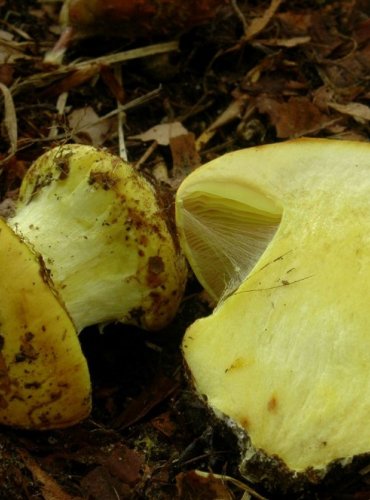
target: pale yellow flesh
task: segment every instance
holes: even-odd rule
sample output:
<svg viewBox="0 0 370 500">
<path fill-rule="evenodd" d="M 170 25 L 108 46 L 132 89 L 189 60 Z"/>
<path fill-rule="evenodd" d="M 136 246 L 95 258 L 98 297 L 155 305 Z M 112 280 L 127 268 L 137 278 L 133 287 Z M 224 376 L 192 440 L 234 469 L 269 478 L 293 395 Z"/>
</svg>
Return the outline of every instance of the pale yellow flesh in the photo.
<svg viewBox="0 0 370 500">
<path fill-rule="evenodd" d="M 55 148 L 41 156 L 28 171 L 23 181 L 16 215 L 9 222 L 16 232 L 26 239 L 43 257 L 55 285 L 78 331 L 89 325 L 118 321 L 137 325 L 150 330 L 160 329 L 170 322 L 177 310 L 186 281 L 186 267 L 185 262 L 166 223 L 168 215 L 158 202 L 154 188 L 127 163 L 105 151 L 82 145 L 67 145 Z"/>
<path fill-rule="evenodd" d="M 183 341 L 183 351 L 198 393 L 206 396 L 211 408 L 226 415 L 247 432 L 251 440 L 252 449 L 283 460 L 292 472 L 302 472 L 310 467 L 322 471 L 335 459 L 348 459 L 370 451 L 370 145 L 363 143 L 317 140 L 301 140 L 231 153 L 201 168 L 185 180 L 178 193 L 177 214 L 181 240 L 190 261 L 195 258 L 183 222 L 185 203 L 197 192 L 222 192 L 222 185 L 228 184 L 227 197 L 232 196 L 234 184 L 240 202 L 240 191 L 246 186 L 245 204 L 251 203 L 248 190 L 254 190 L 282 207 L 282 219 L 279 228 L 254 267 L 236 292 L 219 305 L 211 316 L 197 321 L 188 330 Z M 200 278 L 206 287 L 205 274 L 200 270 Z M 247 456 L 254 456 L 250 449 Z"/>
<path fill-rule="evenodd" d="M 82 353 L 77 334 L 71 320 L 51 289 L 38 258 L 0 218 L 0 342 L 0 423 L 24 428 L 43 429 L 65 427 L 76 423 L 88 416 L 91 407 L 90 392 L 90 380 L 86 361 Z"/>
</svg>

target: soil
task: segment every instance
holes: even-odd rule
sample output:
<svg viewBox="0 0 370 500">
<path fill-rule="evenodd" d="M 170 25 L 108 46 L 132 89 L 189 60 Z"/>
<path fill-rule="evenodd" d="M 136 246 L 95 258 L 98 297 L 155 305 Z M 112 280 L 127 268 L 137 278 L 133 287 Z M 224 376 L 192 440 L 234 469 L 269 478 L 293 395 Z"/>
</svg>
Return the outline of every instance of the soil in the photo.
<svg viewBox="0 0 370 500">
<path fill-rule="evenodd" d="M 76 31 L 61 57 L 54 49 L 62 31 L 58 18 L 61 2 L 49 0 L 0 0 L 0 69 L 2 125 L 0 147 L 0 207 L 3 217 L 10 213 L 22 179 L 32 162 L 45 150 L 68 141 L 90 144 L 124 156 L 171 198 L 182 179 L 197 166 L 231 150 L 304 136 L 369 141 L 370 18 L 368 0 L 224 1 L 199 21 L 190 19 L 179 26 L 170 16 L 160 19 L 166 29 L 142 23 L 139 36 L 121 20 L 122 25 Z M 370 499 L 370 461 L 365 456 L 346 471 L 334 470 L 323 484 L 288 493 L 274 478 L 268 484 L 252 485 L 238 474 L 238 448 L 233 435 L 213 419 L 191 390 L 181 355 L 181 339 L 188 324 L 210 313 L 212 306 L 192 274 L 177 318 L 165 330 L 153 333 L 122 325 L 107 326 L 102 334 L 98 326 L 82 332 L 80 338 L 90 369 L 93 387 L 93 410 L 89 419 L 70 429 L 40 432 L 0 428 L 0 499 L 97 500 L 136 499 L 241 499 L 254 498 L 331 499 Z"/>
</svg>

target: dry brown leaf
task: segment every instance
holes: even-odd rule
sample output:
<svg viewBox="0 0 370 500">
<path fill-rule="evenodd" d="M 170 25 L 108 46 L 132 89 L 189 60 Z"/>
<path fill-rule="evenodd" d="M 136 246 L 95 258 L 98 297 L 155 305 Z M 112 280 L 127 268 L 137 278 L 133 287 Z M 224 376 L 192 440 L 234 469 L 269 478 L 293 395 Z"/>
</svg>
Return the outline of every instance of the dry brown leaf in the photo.
<svg viewBox="0 0 370 500">
<path fill-rule="evenodd" d="M 294 35 L 298 36 L 303 34 L 307 34 L 312 27 L 313 21 L 313 17 L 310 12 L 304 13 L 300 13 L 289 11 L 288 12 L 280 13 L 276 16 L 281 22 L 284 29 L 284 32 L 290 35 Z"/>
<path fill-rule="evenodd" d="M 196 143 L 196 149 L 199 151 L 209 142 L 216 133 L 217 129 L 230 122 L 234 120 L 242 117 L 245 107 L 247 98 L 244 94 L 230 103 L 230 104 L 215 120 L 207 129 L 203 131 L 201 135 L 197 138 Z"/>
<path fill-rule="evenodd" d="M 274 46 L 290 48 L 294 47 L 298 45 L 302 45 L 310 42 L 312 37 L 308 36 L 298 36 L 296 37 L 289 38 L 273 39 L 258 39 L 258 43 L 263 45 L 270 46 Z"/>
<path fill-rule="evenodd" d="M 86 107 L 73 110 L 68 116 L 68 123 L 72 130 L 72 137 L 77 142 L 82 142 L 90 144 L 94 146 L 101 146 L 105 141 L 112 127 L 112 123 L 110 119 L 103 119 L 102 121 L 91 106 Z"/>
<path fill-rule="evenodd" d="M 71 71 L 66 77 L 54 84 L 49 87 L 45 93 L 45 95 L 53 96 L 54 95 L 59 95 L 70 90 L 80 86 L 90 80 L 96 75 L 100 72 L 101 66 L 97 64 L 92 63 L 91 65 L 82 67 L 76 69 Z"/>
<path fill-rule="evenodd" d="M 15 69 L 13 64 L 6 64 L 8 63 L 2 64 L 0 62 L 0 82 L 9 87 L 11 86 L 14 80 L 14 71 Z"/>
<path fill-rule="evenodd" d="M 0 91 L 2 92 L 4 101 L 4 118 L 3 122 L 5 126 L 9 141 L 10 144 L 9 153 L 11 155 L 15 153 L 17 149 L 17 121 L 15 108 L 12 96 L 10 91 L 7 86 L 0 82 Z"/>
<path fill-rule="evenodd" d="M 340 104 L 329 102 L 328 105 L 330 108 L 334 109 L 339 112 L 350 116 L 361 123 L 365 122 L 370 120 L 370 107 L 360 103 L 355 102 L 347 104 Z"/>
<path fill-rule="evenodd" d="M 81 485 L 85 493 L 84 498 L 99 500 L 97 499 L 112 500 L 130 498 L 131 492 L 130 488 L 126 484 L 122 483 L 116 478 L 114 478 L 104 466 L 97 466 L 88 472 L 81 482 Z"/>
<path fill-rule="evenodd" d="M 274 15 L 276 11 L 282 2 L 282 0 L 272 0 L 270 6 L 266 10 L 262 16 L 257 18 L 252 21 L 248 27 L 244 36 L 244 40 L 249 40 L 253 38 L 265 28 L 270 21 Z"/>
<path fill-rule="evenodd" d="M 18 59 L 30 59 L 30 57 L 25 55 L 23 51 L 19 47 L 21 46 L 10 39 L 0 36 L 0 64 L 8 63 L 12 63 Z"/>
<path fill-rule="evenodd" d="M 25 465 L 29 470 L 32 474 L 35 481 L 39 484 L 44 500 L 82 500 L 82 497 L 72 496 L 65 492 L 53 478 L 43 470 L 31 456 L 24 450 L 19 450 Z"/>
<path fill-rule="evenodd" d="M 174 187 L 179 185 L 182 180 L 192 171 L 196 168 L 199 167 L 201 162 L 196 146 L 195 138 L 193 133 L 188 133 L 170 139 L 170 146 L 173 163 L 172 178 Z"/>
<path fill-rule="evenodd" d="M 200 500 L 207 499 L 228 500 L 232 500 L 234 496 L 227 486 L 224 483 L 221 479 L 217 478 L 213 475 L 209 474 L 205 477 L 198 474 L 197 471 L 190 471 L 178 474 L 176 477 L 176 482 L 178 493 L 178 500 Z"/>
<path fill-rule="evenodd" d="M 169 145 L 172 138 L 187 134 L 188 132 L 186 128 L 179 122 L 174 122 L 170 123 L 159 124 L 140 134 L 130 137 L 130 139 L 138 139 L 144 142 L 151 141 L 156 141 L 160 145 Z"/>
<path fill-rule="evenodd" d="M 329 121 L 328 117 L 320 111 L 318 107 L 305 97 L 292 97 L 286 102 L 280 102 L 269 96 L 260 96 L 257 100 L 257 107 L 260 112 L 268 115 L 272 124 L 276 127 L 277 137 L 282 138 L 298 137 L 309 133 L 313 133 L 322 129 Z"/>
<path fill-rule="evenodd" d="M 176 379 L 168 377 L 159 372 L 149 385 L 145 387 L 141 393 L 128 404 L 120 415 L 115 420 L 114 427 L 121 429 L 121 430 L 130 426 L 144 418 L 150 411 L 163 401 L 178 388 L 178 382 Z"/>
</svg>

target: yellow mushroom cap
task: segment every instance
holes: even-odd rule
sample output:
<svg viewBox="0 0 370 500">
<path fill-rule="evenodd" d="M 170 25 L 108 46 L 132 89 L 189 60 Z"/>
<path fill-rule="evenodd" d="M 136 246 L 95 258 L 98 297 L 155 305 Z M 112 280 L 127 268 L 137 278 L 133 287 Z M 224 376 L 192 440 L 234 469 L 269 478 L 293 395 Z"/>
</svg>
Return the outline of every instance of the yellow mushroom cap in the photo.
<svg viewBox="0 0 370 500">
<path fill-rule="evenodd" d="M 72 144 L 56 147 L 38 158 L 28 171 L 23 180 L 15 216 L 8 221 L 12 228 L 28 242 L 42 256 L 57 291 L 78 331 L 89 325 L 118 321 L 139 326 L 149 330 L 157 330 L 167 325 L 174 317 L 182 297 L 187 275 L 186 263 L 168 223 L 170 207 L 162 206 L 152 185 L 131 166 L 116 156 L 90 146 Z"/>
<path fill-rule="evenodd" d="M 283 467 L 293 478 L 305 473 L 310 479 L 324 476 L 333 461 L 350 462 L 354 456 L 370 452 L 370 311 L 370 143 L 313 139 L 303 139 L 233 152 L 211 162 L 192 173 L 179 188 L 176 201 L 177 221 L 181 243 L 198 278 L 213 297 L 220 302 L 211 316 L 197 321 L 188 329 L 183 342 L 183 352 L 197 391 L 217 414 L 225 416 L 250 438 L 243 456 L 243 471 L 251 480 L 260 479 L 269 469 Z"/>
<path fill-rule="evenodd" d="M 74 325 L 54 292 L 41 258 L 28 247 L 12 230 L 4 221 L 0 218 L 0 277 L 1 289 L 0 312 L 0 423 L 17 427 L 39 429 L 59 428 L 73 425 L 88 416 L 91 407 L 90 388 L 90 380 L 87 364 L 82 352 Z"/>
</svg>

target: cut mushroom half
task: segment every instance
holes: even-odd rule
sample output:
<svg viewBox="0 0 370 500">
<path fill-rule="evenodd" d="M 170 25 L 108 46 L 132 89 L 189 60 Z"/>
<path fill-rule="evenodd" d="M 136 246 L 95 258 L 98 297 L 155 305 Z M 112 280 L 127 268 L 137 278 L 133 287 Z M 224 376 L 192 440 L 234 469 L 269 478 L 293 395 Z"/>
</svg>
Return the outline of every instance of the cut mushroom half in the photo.
<svg viewBox="0 0 370 500">
<path fill-rule="evenodd" d="M 324 477 L 333 463 L 348 464 L 356 456 L 370 452 L 370 143 L 316 139 L 302 139 L 288 142 L 251 148 L 227 154 L 194 171 L 180 186 L 176 200 L 177 221 L 181 243 L 195 273 L 205 288 L 219 303 L 212 315 L 197 321 L 187 330 L 183 343 L 183 353 L 196 390 L 218 417 L 226 418 L 241 438 L 242 455 L 241 470 L 252 482 L 279 475 L 294 482 L 300 479 L 317 482 Z"/>
<path fill-rule="evenodd" d="M 170 224 L 170 208 L 162 205 L 153 186 L 129 164 L 105 151 L 88 146 L 72 144 L 54 148 L 38 158 L 28 171 L 23 180 L 15 216 L 8 220 L 9 225 L 41 255 L 57 291 L 78 331 L 90 325 L 117 321 L 138 326 L 148 330 L 157 330 L 166 326 L 173 318 L 181 300 L 186 280 L 186 266 Z"/>
<path fill-rule="evenodd" d="M 4 220 L 0 219 L 0 273 L 1 291 L 0 314 L 0 423 L 20 427 L 42 429 L 71 426 L 88 416 L 91 407 L 90 388 L 90 379 L 86 361 L 82 353 L 75 327 L 63 306 L 58 299 L 41 257 L 32 251 L 7 225 Z"/>
<path fill-rule="evenodd" d="M 176 313 L 186 281 L 187 267 L 170 223 L 169 208 L 162 204 L 153 186 L 127 163 L 105 151 L 82 145 L 65 145 L 51 150 L 40 157 L 30 168 L 23 179 L 15 216 L 6 221 L 0 220 L 0 423 L 24 428 L 45 429 L 71 426 L 89 415 L 91 405 L 89 372 L 78 339 L 78 333 L 86 326 L 111 322 L 122 322 L 154 331 L 167 326 Z"/>
</svg>

